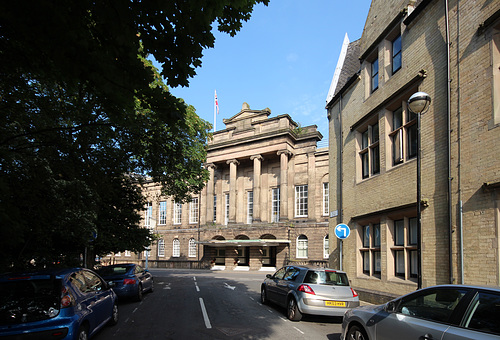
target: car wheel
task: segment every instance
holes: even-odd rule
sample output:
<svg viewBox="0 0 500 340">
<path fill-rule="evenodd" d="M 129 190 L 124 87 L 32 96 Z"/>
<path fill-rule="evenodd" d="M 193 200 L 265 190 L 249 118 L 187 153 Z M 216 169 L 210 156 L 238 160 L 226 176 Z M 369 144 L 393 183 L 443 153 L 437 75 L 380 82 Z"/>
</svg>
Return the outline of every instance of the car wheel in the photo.
<svg viewBox="0 0 500 340">
<path fill-rule="evenodd" d="M 110 318 L 109 325 L 111 325 L 112 326 L 117 324 L 119 319 L 118 308 L 118 307 L 115 302 L 115 304 L 113 304 L 111 319 Z"/>
<path fill-rule="evenodd" d="M 88 331 L 86 326 L 83 325 L 79 328 L 77 336 L 77 340 L 88 340 Z"/>
<path fill-rule="evenodd" d="M 267 297 L 267 293 L 265 287 L 262 287 L 261 290 L 261 303 L 263 304 L 267 304 L 269 301 Z"/>
<path fill-rule="evenodd" d="M 143 297 L 142 287 L 140 284 L 138 287 L 138 291 L 136 295 L 136 300 L 138 301 L 142 301 Z"/>
<path fill-rule="evenodd" d="M 347 334 L 346 340 L 369 340 L 367 335 L 363 328 L 355 325 L 350 328 Z"/>
<path fill-rule="evenodd" d="M 290 297 L 288 301 L 287 316 L 289 320 L 294 321 L 300 321 L 302 317 L 302 313 L 300 312 L 298 308 L 297 303 L 294 297 Z"/>
</svg>

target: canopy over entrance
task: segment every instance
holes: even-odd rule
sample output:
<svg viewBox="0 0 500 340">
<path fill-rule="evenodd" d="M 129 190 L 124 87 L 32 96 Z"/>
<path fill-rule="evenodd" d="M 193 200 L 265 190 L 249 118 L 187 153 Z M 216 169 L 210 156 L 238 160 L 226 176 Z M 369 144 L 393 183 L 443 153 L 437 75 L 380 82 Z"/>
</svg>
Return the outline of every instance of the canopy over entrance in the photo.
<svg viewBox="0 0 500 340">
<path fill-rule="evenodd" d="M 206 245 L 214 247 L 239 246 L 277 246 L 281 244 L 290 244 L 290 240 L 268 239 L 253 239 L 255 240 L 247 239 L 233 239 L 231 240 L 219 240 L 197 241 L 198 244 Z"/>
</svg>

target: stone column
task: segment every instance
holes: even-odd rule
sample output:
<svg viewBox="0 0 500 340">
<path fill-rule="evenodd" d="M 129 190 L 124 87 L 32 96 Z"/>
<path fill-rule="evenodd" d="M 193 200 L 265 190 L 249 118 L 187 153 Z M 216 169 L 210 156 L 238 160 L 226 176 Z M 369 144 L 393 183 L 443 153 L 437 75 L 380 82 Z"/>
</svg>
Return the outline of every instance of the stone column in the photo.
<svg viewBox="0 0 500 340">
<path fill-rule="evenodd" d="M 236 182 L 237 176 L 237 165 L 239 165 L 239 161 L 235 159 L 225 161 L 230 167 L 230 181 L 229 186 L 230 184 L 229 201 L 229 219 L 228 224 L 232 223 L 236 223 L 236 196 L 237 180 Z"/>
<path fill-rule="evenodd" d="M 288 220 L 288 160 L 292 153 L 287 150 L 281 150 L 276 153 L 280 156 L 280 221 L 284 221 Z"/>
<path fill-rule="evenodd" d="M 261 221 L 261 212 L 260 208 L 261 200 L 260 194 L 261 190 L 261 163 L 264 158 L 260 155 L 255 155 L 250 157 L 251 160 L 253 160 L 254 164 L 253 191 L 253 219 L 256 223 Z"/>
<path fill-rule="evenodd" d="M 207 191 L 205 192 L 207 193 L 206 198 L 206 222 L 208 223 L 212 221 L 215 223 L 217 222 L 213 220 L 213 216 L 214 210 L 213 212 L 214 204 L 214 191 L 215 189 L 214 174 L 216 166 L 212 163 L 207 163 L 206 167 L 209 171 L 209 180 L 206 187 Z"/>
</svg>

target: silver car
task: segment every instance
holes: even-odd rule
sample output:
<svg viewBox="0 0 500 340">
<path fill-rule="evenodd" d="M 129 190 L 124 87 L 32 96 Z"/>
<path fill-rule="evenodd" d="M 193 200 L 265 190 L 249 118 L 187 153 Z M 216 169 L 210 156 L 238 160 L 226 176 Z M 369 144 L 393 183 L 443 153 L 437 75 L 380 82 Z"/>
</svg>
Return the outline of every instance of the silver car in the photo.
<svg viewBox="0 0 500 340">
<path fill-rule="evenodd" d="M 359 340 L 404 339 L 433 339 L 450 340 L 473 339 L 477 340 L 500 339 L 500 289 L 496 287 L 483 287 L 460 285 L 440 285 L 419 290 L 403 296 L 382 305 L 359 307 L 346 312 L 343 321 L 341 339 Z"/>
<path fill-rule="evenodd" d="M 293 321 L 298 321 L 302 318 L 302 314 L 306 314 L 332 316 L 343 316 L 348 309 L 359 306 L 359 299 L 357 294 L 350 286 L 346 273 L 338 270 L 308 266 L 289 265 L 282 268 L 272 275 L 267 274 L 265 279 L 261 286 L 261 302 L 264 304 L 271 302 L 275 303 L 287 309 L 287 318 Z"/>
</svg>

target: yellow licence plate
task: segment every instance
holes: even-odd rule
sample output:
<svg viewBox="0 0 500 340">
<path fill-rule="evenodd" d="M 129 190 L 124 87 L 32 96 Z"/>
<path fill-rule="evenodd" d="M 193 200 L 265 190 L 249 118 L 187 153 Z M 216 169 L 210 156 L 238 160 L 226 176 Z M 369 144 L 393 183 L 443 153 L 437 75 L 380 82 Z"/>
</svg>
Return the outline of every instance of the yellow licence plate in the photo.
<svg viewBox="0 0 500 340">
<path fill-rule="evenodd" d="M 346 302 L 340 301 L 325 301 L 325 306 L 342 307 L 346 307 Z"/>
</svg>

